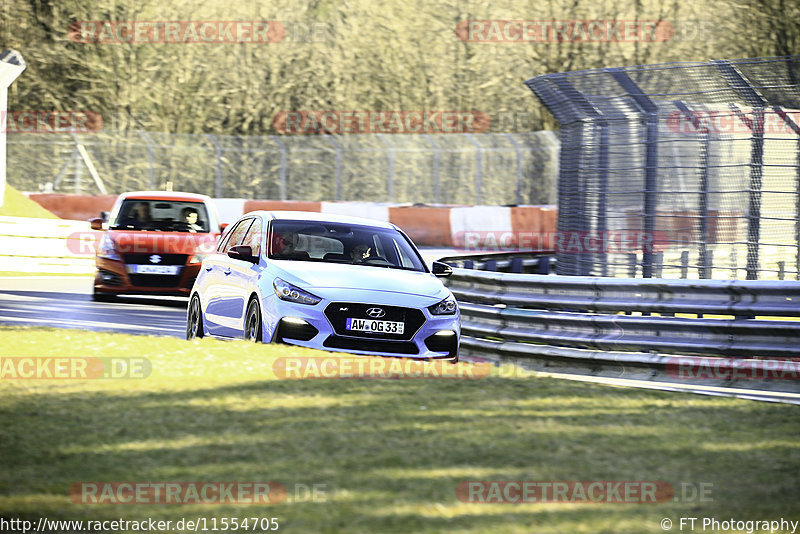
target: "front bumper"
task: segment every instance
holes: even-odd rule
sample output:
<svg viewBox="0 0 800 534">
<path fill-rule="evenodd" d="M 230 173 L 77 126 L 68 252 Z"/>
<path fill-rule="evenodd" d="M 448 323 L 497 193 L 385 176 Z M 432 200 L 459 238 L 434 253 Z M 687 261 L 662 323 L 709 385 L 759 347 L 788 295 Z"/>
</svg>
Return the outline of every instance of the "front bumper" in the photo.
<svg viewBox="0 0 800 534">
<path fill-rule="evenodd" d="M 159 278 L 160 275 L 138 275 L 142 277 L 135 283 L 127 269 L 126 264 L 122 262 L 98 257 L 96 261 L 97 270 L 95 274 L 94 285 L 94 292 L 98 294 L 111 295 L 140 294 L 174 296 L 189 296 L 193 284 L 199 273 L 201 263 L 182 265 L 180 275 Z"/>
<path fill-rule="evenodd" d="M 425 319 L 409 339 L 390 339 L 386 336 L 346 335 L 340 330 L 335 329 L 324 310 L 334 302 L 325 299 L 313 306 L 292 303 L 271 296 L 262 306 L 265 311 L 265 341 L 277 341 L 304 347 L 355 354 L 399 357 L 423 360 L 436 360 L 457 361 L 460 336 L 460 312 L 447 316 L 434 316 L 424 307 L 406 305 L 401 307 L 420 312 Z M 375 299 L 361 304 L 380 307 L 399 306 L 384 299 Z"/>
</svg>

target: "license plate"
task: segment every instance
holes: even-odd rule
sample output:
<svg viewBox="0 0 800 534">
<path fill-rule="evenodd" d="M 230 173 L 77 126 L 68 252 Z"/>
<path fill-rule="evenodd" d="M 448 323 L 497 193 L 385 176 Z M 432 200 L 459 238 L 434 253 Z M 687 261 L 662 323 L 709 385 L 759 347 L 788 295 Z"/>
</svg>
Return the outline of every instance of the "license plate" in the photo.
<svg viewBox="0 0 800 534">
<path fill-rule="evenodd" d="M 138 274 L 150 274 L 173 275 L 178 274 L 181 267 L 172 265 L 130 265 L 131 272 Z"/>
<path fill-rule="evenodd" d="M 404 322 L 384 321 L 367 319 L 347 318 L 346 321 L 346 330 L 377 333 L 398 334 L 404 334 Z"/>
</svg>

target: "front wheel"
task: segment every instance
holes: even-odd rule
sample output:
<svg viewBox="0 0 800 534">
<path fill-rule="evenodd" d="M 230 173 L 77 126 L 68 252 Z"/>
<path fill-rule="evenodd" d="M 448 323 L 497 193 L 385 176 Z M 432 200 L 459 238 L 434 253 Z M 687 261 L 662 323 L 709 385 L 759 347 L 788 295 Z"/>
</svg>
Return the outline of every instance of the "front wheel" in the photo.
<svg viewBox="0 0 800 534">
<path fill-rule="evenodd" d="M 186 338 L 188 340 L 192 340 L 196 338 L 202 338 L 204 334 L 202 319 L 202 313 L 199 298 L 195 293 L 191 299 L 187 311 Z"/>
<path fill-rule="evenodd" d="M 260 309 L 258 301 L 256 298 L 250 300 L 245 317 L 245 323 L 244 336 L 245 340 L 256 342 L 262 342 L 262 323 Z"/>
</svg>

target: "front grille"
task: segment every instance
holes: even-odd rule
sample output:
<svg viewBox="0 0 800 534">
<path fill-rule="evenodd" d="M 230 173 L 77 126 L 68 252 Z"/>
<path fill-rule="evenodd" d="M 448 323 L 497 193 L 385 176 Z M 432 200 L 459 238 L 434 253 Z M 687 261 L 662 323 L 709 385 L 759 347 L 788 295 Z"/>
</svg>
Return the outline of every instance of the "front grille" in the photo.
<svg viewBox="0 0 800 534">
<path fill-rule="evenodd" d="M 188 257 L 186 254 L 164 254 L 151 252 L 149 253 L 131 253 L 123 254 L 123 258 L 126 264 L 138 264 L 161 265 L 185 265 Z M 159 256 L 160 258 L 158 262 L 151 261 L 151 256 Z"/>
<path fill-rule="evenodd" d="M 182 277 L 175 275 L 138 274 L 130 274 L 131 283 L 133 286 L 146 287 L 177 287 Z"/>
<path fill-rule="evenodd" d="M 418 309 L 393 306 L 355 303 L 333 302 L 325 308 L 325 314 L 337 335 L 365 339 L 404 340 L 411 340 L 414 335 L 425 322 L 424 314 Z M 405 323 L 403 334 L 374 333 L 346 330 L 346 318 L 373 319 L 365 313 L 371 308 L 380 308 L 385 311 L 385 315 L 377 320 L 401 322 Z"/>
<path fill-rule="evenodd" d="M 324 341 L 323 346 L 328 348 L 350 350 L 359 350 L 373 352 L 393 354 L 404 354 L 411 355 L 420 353 L 415 343 L 408 341 L 396 341 L 372 339 L 358 339 L 331 335 Z"/>
</svg>

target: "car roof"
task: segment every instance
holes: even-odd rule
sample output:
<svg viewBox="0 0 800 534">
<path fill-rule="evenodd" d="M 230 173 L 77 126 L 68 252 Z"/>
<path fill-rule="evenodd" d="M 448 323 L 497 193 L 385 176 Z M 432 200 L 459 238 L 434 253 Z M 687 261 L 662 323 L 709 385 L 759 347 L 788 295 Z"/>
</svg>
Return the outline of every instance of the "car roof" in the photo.
<svg viewBox="0 0 800 534">
<path fill-rule="evenodd" d="M 373 219 L 328 213 L 300 211 L 268 211 L 261 210 L 250 212 L 244 215 L 261 215 L 267 219 L 282 220 L 295 220 L 321 222 L 327 222 L 349 224 L 355 224 L 385 228 L 396 229 L 395 225 L 389 222 Z"/>
<path fill-rule="evenodd" d="M 135 191 L 133 192 L 127 192 L 120 195 L 121 199 L 131 199 L 177 201 L 197 201 L 202 202 L 212 200 L 209 196 L 200 194 L 183 192 L 151 191 Z"/>
</svg>

